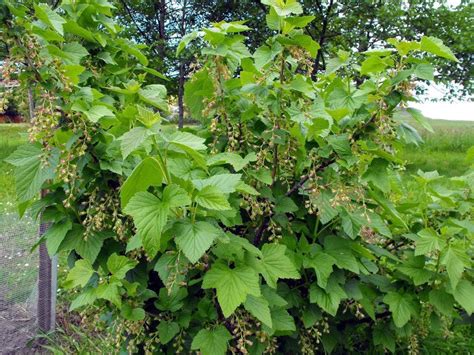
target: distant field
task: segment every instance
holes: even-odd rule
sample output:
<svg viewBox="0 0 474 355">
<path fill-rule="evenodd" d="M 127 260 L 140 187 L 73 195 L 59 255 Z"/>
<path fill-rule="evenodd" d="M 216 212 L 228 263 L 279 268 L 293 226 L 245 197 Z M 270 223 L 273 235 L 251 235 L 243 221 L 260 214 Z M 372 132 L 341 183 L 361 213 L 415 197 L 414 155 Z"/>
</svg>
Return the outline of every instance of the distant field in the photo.
<svg viewBox="0 0 474 355">
<path fill-rule="evenodd" d="M 27 126 L 22 124 L 0 124 L 0 212 L 7 210 L 12 210 L 15 199 L 15 190 L 13 172 L 13 167 L 5 162 L 4 161 L 18 146 L 26 142 L 25 132 L 26 133 Z"/>
<path fill-rule="evenodd" d="M 468 162 L 466 155 L 467 150 L 474 145 L 474 121 L 469 121 L 429 120 L 434 132 L 432 133 L 419 127 L 416 127 L 425 142 L 418 147 L 414 145 L 406 146 L 402 152 L 402 158 L 408 162 L 407 169 L 410 172 L 415 172 L 419 169 L 426 171 L 430 171 L 437 170 L 441 175 L 456 176 L 463 174 L 470 166 L 473 162 Z"/>
</svg>

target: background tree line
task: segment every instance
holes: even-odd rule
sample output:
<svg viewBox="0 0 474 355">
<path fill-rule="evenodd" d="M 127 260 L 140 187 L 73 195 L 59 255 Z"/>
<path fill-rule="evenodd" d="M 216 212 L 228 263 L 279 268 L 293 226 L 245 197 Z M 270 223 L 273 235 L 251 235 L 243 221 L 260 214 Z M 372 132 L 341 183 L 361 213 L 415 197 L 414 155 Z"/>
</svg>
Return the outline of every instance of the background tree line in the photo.
<svg viewBox="0 0 474 355">
<path fill-rule="evenodd" d="M 435 73 L 437 81 L 445 84 L 448 89 L 446 99 L 461 98 L 471 98 L 474 91 L 473 80 L 474 41 L 470 40 L 474 29 L 474 3 L 468 0 L 462 0 L 457 7 L 450 6 L 446 0 L 301 0 L 305 14 L 317 17 L 311 23 L 306 31 L 322 47 L 314 61 L 314 75 L 326 68 L 328 61 L 339 50 L 357 51 L 361 52 L 375 48 L 389 38 L 394 37 L 410 40 L 419 40 L 423 34 L 440 38 L 451 49 L 459 60 L 458 64 L 433 58 L 434 64 L 439 70 Z M 165 74 L 171 79 L 166 85 L 171 93 L 177 98 L 179 121 L 182 125 L 184 114 L 183 101 L 184 85 L 193 61 L 193 51 L 189 50 L 182 56 L 176 58 L 175 51 L 182 37 L 213 22 L 248 19 L 247 25 L 254 29 L 249 35 L 248 44 L 250 48 L 256 48 L 269 34 L 265 23 L 266 7 L 257 0 L 115 0 L 116 12 L 119 21 L 132 39 L 147 46 L 149 56 L 152 60 L 151 67 Z M 51 5 L 57 5 L 58 0 L 50 0 Z"/>
</svg>

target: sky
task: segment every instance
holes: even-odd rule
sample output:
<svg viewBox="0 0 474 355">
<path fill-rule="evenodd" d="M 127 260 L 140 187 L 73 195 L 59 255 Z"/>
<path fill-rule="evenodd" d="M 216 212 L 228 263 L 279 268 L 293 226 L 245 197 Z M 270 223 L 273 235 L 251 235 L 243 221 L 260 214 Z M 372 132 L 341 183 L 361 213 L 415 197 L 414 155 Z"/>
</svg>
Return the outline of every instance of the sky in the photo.
<svg viewBox="0 0 474 355">
<path fill-rule="evenodd" d="M 420 109 L 426 117 L 435 119 L 456 120 L 474 121 L 474 102 L 462 101 L 456 101 L 454 102 L 428 102 L 412 104 L 411 106 Z M 443 96 L 443 87 L 433 86 L 428 91 L 428 96 L 432 98 L 439 98 Z M 461 0 L 447 0 L 448 4 L 452 6 L 458 6 Z"/>
</svg>

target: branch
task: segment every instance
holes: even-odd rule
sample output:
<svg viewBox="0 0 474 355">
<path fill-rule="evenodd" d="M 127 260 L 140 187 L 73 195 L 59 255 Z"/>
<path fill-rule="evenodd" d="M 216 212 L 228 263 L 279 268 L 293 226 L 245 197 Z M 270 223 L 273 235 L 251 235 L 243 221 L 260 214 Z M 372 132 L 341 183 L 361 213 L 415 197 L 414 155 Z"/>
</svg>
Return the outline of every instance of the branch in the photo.
<svg viewBox="0 0 474 355">
<path fill-rule="evenodd" d="M 153 42 L 152 38 L 150 38 L 146 32 L 144 32 L 138 24 L 131 10 L 126 2 L 126 0 L 120 0 L 123 6 L 133 23 L 134 23 L 137 30 L 145 40 L 148 44 L 155 54 L 159 55 L 159 54 L 153 46 Z"/>
<path fill-rule="evenodd" d="M 264 218 L 259 228 L 257 230 L 253 242 L 254 245 L 259 245 L 264 232 L 265 232 L 268 227 L 271 218 L 274 212 Z M 305 182 L 309 179 L 309 175 L 305 175 L 288 191 L 286 192 L 285 196 L 289 196 L 291 195 L 304 185 Z M 330 165 L 336 161 L 335 157 L 333 157 L 325 160 L 316 168 L 316 172 L 320 172 L 327 168 Z"/>
</svg>

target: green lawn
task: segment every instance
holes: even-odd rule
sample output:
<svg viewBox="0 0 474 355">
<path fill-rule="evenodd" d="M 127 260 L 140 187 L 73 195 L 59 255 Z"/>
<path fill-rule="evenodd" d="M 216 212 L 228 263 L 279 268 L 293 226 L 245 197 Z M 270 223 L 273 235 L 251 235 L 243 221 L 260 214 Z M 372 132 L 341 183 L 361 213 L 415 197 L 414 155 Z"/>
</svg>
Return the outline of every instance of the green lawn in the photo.
<svg viewBox="0 0 474 355">
<path fill-rule="evenodd" d="M 426 171 L 430 171 L 437 170 L 440 174 L 450 176 L 457 176 L 463 174 L 469 168 L 472 163 L 467 160 L 466 152 L 470 147 L 474 146 L 474 121 L 458 121 L 436 120 L 429 120 L 434 132 L 432 133 L 415 125 L 423 139 L 424 143 L 418 147 L 414 145 L 406 146 L 402 152 L 402 158 L 408 162 L 407 169 L 411 173 L 415 172 L 419 169 Z"/>
</svg>

